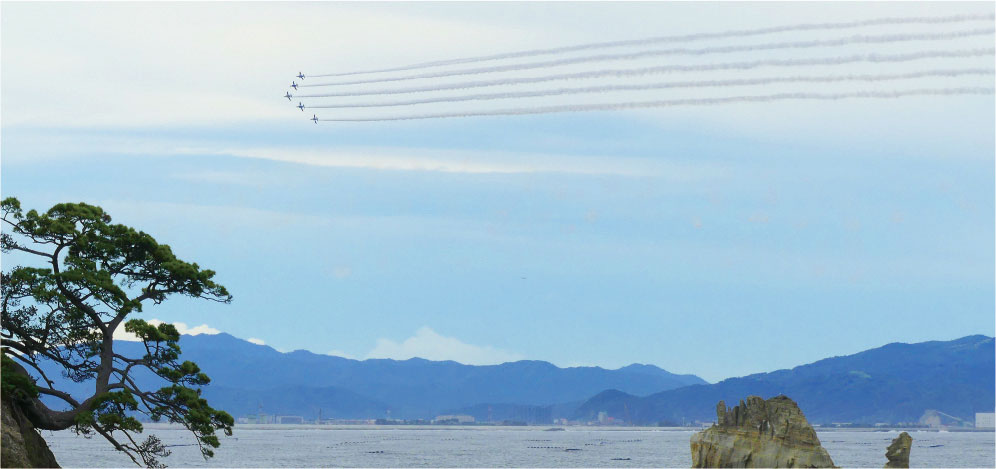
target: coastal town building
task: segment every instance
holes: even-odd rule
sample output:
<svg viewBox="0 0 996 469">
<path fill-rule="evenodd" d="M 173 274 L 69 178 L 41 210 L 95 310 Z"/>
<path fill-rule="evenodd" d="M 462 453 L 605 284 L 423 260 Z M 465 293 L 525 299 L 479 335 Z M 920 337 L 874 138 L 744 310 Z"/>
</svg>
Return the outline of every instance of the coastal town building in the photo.
<svg viewBox="0 0 996 469">
<path fill-rule="evenodd" d="M 473 416 L 460 414 L 462 415 L 441 415 L 437 416 L 433 419 L 433 423 L 454 423 L 459 424 L 474 423 L 475 419 Z"/>
<path fill-rule="evenodd" d="M 981 429 L 996 429 L 996 413 L 975 413 L 975 427 Z"/>
</svg>

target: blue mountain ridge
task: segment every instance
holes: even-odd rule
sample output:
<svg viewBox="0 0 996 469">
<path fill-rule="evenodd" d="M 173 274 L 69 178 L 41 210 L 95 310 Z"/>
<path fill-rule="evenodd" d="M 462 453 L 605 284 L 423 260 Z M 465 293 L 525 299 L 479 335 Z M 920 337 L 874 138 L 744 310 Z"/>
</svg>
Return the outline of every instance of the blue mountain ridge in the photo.
<svg viewBox="0 0 996 469">
<path fill-rule="evenodd" d="M 254 414 L 260 409 L 267 414 L 300 415 L 310 419 L 317 417 L 320 408 L 325 418 L 374 418 L 387 417 L 413 419 L 430 418 L 449 410 L 485 403 L 498 403 L 505 406 L 545 406 L 573 402 L 569 409 L 558 413 L 567 414 L 581 402 L 605 388 L 618 388 L 634 394 L 644 394 L 707 382 L 693 375 L 677 375 L 651 365 L 632 365 L 616 370 L 593 367 L 560 368 L 543 361 L 528 360 L 483 366 L 466 365 L 451 361 L 431 361 L 419 358 L 404 360 L 380 359 L 356 360 L 299 350 L 282 354 L 269 346 L 257 345 L 223 333 L 181 337 L 182 360 L 194 360 L 213 382 L 203 389 L 203 395 L 212 405 L 236 416 Z M 118 341 L 114 350 L 126 356 L 142 356 L 141 343 Z M 66 383 L 61 384 L 72 394 L 83 397 L 92 390 L 92 383 Z M 150 389 L 160 386 L 155 377 L 145 374 L 137 378 Z M 60 374 L 46 371 L 50 377 Z"/>
<path fill-rule="evenodd" d="M 301 351 L 283 353 L 224 334 L 181 337 L 182 359 L 196 361 L 213 380 L 202 392 L 212 405 L 239 416 L 258 412 L 316 418 L 320 409 L 325 418 L 383 418 L 430 418 L 443 413 L 467 413 L 479 420 L 545 422 L 562 417 L 592 421 L 602 410 L 612 417 L 638 424 L 690 421 L 713 421 L 716 403 L 721 399 L 732 405 L 751 394 L 767 398 L 782 393 L 797 401 L 811 422 L 895 423 L 916 421 L 931 408 L 971 421 L 975 412 L 991 412 L 996 405 L 996 351 L 993 338 L 979 335 L 948 341 L 935 341 L 912 344 L 895 343 L 851 355 L 826 359 L 793 368 L 732 378 L 711 385 L 692 375 L 676 375 L 651 365 L 632 365 L 615 370 L 592 367 L 559 368 L 547 362 L 527 360 L 487 366 L 465 365 L 451 361 L 370 359 L 362 361 Z M 72 383 L 62 378 L 57 385 L 79 397 L 87 397 L 93 383 Z M 118 342 L 115 350 L 127 356 L 141 356 L 141 343 Z M 147 374 L 136 377 L 147 388 L 159 387 L 156 378 Z M 58 370 L 46 366 L 49 377 L 59 376 Z"/>
<path fill-rule="evenodd" d="M 996 404 L 996 351 L 993 337 L 974 335 L 950 341 L 933 341 L 913 344 L 895 343 L 847 356 L 833 357 L 793 368 L 729 379 L 713 384 L 703 384 L 668 390 L 642 397 L 616 389 L 604 391 L 582 404 L 571 417 L 590 420 L 600 412 L 637 423 L 700 421 L 714 421 L 716 404 L 723 399 L 730 407 L 751 394 L 767 398 L 783 393 L 795 400 L 811 423 L 888 423 L 917 422 L 926 410 L 937 410 L 972 422 L 975 412 L 992 412 Z"/>
</svg>

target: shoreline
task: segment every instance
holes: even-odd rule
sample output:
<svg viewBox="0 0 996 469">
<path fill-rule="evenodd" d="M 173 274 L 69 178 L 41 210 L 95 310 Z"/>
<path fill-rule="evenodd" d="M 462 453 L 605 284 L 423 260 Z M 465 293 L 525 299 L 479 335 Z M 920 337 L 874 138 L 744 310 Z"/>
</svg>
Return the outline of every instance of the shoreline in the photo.
<svg viewBox="0 0 996 469">
<path fill-rule="evenodd" d="M 710 427 L 661 427 L 639 426 L 551 426 L 540 425 L 514 426 L 482 425 L 380 425 L 352 424 L 332 425 L 298 424 L 236 424 L 233 429 L 260 430 L 308 430 L 331 431 L 349 430 L 380 431 L 414 430 L 425 431 L 530 431 L 541 432 L 556 431 L 577 432 L 594 431 L 617 432 L 683 432 L 694 433 Z M 844 432 L 848 433 L 865 432 L 896 433 L 904 431 L 911 433 L 995 433 L 995 429 L 955 428 L 933 429 L 928 428 L 892 427 L 858 428 L 813 427 L 817 433 L 827 433 Z M 165 423 L 146 423 L 144 428 L 162 430 L 185 430 L 181 425 Z"/>
</svg>

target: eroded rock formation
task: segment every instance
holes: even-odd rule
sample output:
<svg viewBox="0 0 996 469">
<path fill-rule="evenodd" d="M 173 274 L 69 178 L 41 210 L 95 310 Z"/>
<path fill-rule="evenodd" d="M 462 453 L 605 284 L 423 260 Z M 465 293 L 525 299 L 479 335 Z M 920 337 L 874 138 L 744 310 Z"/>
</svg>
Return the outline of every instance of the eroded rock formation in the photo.
<svg viewBox="0 0 996 469">
<path fill-rule="evenodd" d="M 59 467 L 54 456 L 43 439 L 17 407 L 10 399 L 4 396 L 0 410 L 2 417 L 0 445 L 0 467 Z"/>
<path fill-rule="evenodd" d="M 779 396 L 766 400 L 756 396 L 750 396 L 731 409 L 721 400 L 717 406 L 717 424 L 692 436 L 691 440 L 692 466 L 697 468 L 706 467 L 732 467 L 749 468 L 754 467 L 811 468 L 834 467 L 833 462 L 826 450 L 822 447 L 814 429 L 810 426 L 796 403 L 786 396 Z"/>
<path fill-rule="evenodd" d="M 906 432 L 902 432 L 898 437 L 894 439 L 887 449 L 886 454 L 888 461 L 884 468 L 909 468 L 909 459 L 912 443 L 912 437 Z"/>
</svg>

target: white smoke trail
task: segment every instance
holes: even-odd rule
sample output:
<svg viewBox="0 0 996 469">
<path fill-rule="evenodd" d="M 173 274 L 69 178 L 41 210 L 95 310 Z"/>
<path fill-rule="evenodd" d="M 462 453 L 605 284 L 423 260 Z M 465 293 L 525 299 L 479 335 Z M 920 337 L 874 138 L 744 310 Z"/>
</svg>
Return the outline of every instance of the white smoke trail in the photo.
<svg viewBox="0 0 996 469">
<path fill-rule="evenodd" d="M 835 65 L 859 62 L 881 63 L 910 61 L 933 58 L 958 58 L 978 56 L 991 56 L 996 54 L 996 48 L 983 49 L 922 51 L 904 54 L 862 54 L 840 57 L 805 59 L 771 59 L 750 61 L 692 65 L 670 65 L 631 69 L 610 69 L 533 77 L 512 78 L 419 87 L 344 92 L 340 93 L 307 95 L 296 97 L 339 97 L 412 93 L 536 83 L 551 81 L 595 78 L 604 77 L 625 77 L 684 72 L 695 72 L 721 70 L 742 70 L 768 66 L 777 67 L 824 65 Z"/>
<path fill-rule="evenodd" d="M 676 43 L 704 40 L 754 36 L 794 31 L 835 30 L 873 26 L 915 24 L 940 24 L 979 21 L 993 21 L 996 17 L 992 14 L 979 14 L 975 15 L 956 15 L 941 17 L 888 17 L 846 22 L 826 23 L 804 23 L 754 29 L 732 30 L 717 32 L 653 37 L 649 38 L 591 43 L 569 46 L 521 51 L 490 55 L 419 63 L 396 67 L 327 74 L 307 75 L 311 77 L 331 77 L 401 71 L 450 65 L 543 55 L 548 55 L 586 50 L 651 44 Z"/>
<path fill-rule="evenodd" d="M 594 62 L 631 60 L 652 57 L 679 55 L 701 56 L 700 55 L 787 49 L 798 49 L 841 46 L 855 44 L 878 44 L 917 41 L 930 41 L 949 40 L 975 36 L 992 35 L 996 30 L 990 27 L 970 30 L 936 33 L 917 33 L 886 35 L 856 35 L 835 39 L 770 43 L 753 45 L 718 46 L 699 48 L 682 48 L 651 50 L 617 54 L 607 54 L 543 61 L 458 70 L 351 81 L 315 84 L 306 86 L 337 86 L 437 78 L 534 69 Z"/>
<path fill-rule="evenodd" d="M 639 109 L 684 106 L 702 106 L 738 103 L 762 103 L 786 100 L 837 100 L 858 98 L 891 99 L 912 96 L 990 95 L 996 92 L 993 88 L 966 87 L 962 88 L 932 88 L 895 91 L 862 91 L 839 93 L 819 93 L 805 92 L 736 96 L 712 98 L 695 98 L 601 104 L 567 105 L 540 107 L 503 109 L 498 110 L 443 113 L 361 118 L 317 119 L 324 122 L 365 122 L 415 120 L 445 118 L 489 116 L 522 115 L 557 113 Z"/>
<path fill-rule="evenodd" d="M 896 74 L 855 74 L 847 75 L 768 77 L 747 79 L 680 81 L 647 84 L 619 85 L 561 88 L 544 90 L 501 93 L 490 93 L 412 100 L 370 103 L 319 105 L 308 105 L 307 108 L 323 108 L 328 109 L 349 108 L 393 107 L 448 102 L 495 100 L 581 94 L 603 93 L 621 91 L 640 91 L 661 89 L 740 86 L 764 85 L 780 83 L 831 83 L 851 81 L 866 82 L 875 82 L 914 79 L 930 77 L 956 77 L 968 75 L 995 75 L 996 69 L 969 68 L 967 69 L 938 69 Z"/>
</svg>

